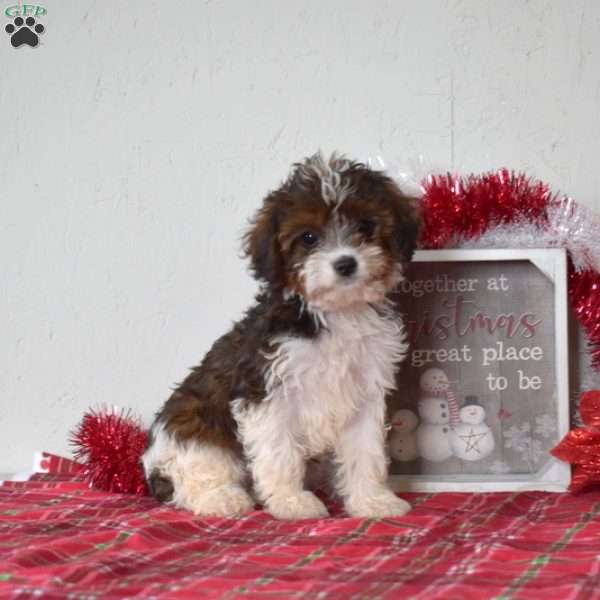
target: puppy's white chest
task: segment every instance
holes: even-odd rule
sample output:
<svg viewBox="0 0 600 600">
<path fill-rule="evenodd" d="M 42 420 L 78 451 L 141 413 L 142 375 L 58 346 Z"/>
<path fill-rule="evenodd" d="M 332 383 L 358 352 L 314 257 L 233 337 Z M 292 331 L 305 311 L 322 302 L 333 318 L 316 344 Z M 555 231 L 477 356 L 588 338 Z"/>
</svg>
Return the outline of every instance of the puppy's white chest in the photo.
<svg viewBox="0 0 600 600">
<path fill-rule="evenodd" d="M 383 402 L 387 391 L 393 388 L 396 366 L 406 351 L 402 327 L 392 316 L 379 313 L 370 307 L 360 312 L 326 315 L 326 327 L 316 339 L 291 338 L 281 339 L 266 378 L 268 394 L 267 402 L 274 417 L 282 420 L 280 426 L 294 429 L 294 435 L 310 455 L 321 453 L 333 447 L 341 429 L 346 426 L 366 402 Z"/>
</svg>

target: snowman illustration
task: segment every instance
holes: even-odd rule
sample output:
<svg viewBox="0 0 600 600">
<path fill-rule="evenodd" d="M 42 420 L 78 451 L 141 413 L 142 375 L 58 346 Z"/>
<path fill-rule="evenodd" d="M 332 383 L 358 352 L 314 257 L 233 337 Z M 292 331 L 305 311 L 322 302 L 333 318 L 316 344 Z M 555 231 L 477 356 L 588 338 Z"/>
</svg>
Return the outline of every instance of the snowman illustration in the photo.
<svg viewBox="0 0 600 600">
<path fill-rule="evenodd" d="M 471 461 L 479 460 L 485 458 L 491 454 L 495 447 L 495 442 L 492 431 L 485 422 L 485 410 L 478 400 L 477 396 L 466 396 L 464 405 L 459 412 L 460 422 L 453 430 L 450 439 L 452 450 L 455 455 L 462 460 Z"/>
<path fill-rule="evenodd" d="M 415 430 L 418 424 L 418 417 L 412 410 L 406 409 L 400 409 L 393 414 L 391 422 L 392 430 L 388 441 L 390 454 L 393 459 L 400 462 L 409 462 L 415 460 L 418 456 Z"/>
<path fill-rule="evenodd" d="M 449 379 L 443 370 L 436 368 L 426 369 L 419 379 L 420 397 L 418 401 L 418 410 L 421 422 L 416 432 L 417 449 L 421 457 L 433 462 L 442 462 L 452 456 L 452 449 L 450 444 L 451 422 L 451 411 L 452 407 L 449 400 Z"/>
<path fill-rule="evenodd" d="M 422 373 L 420 380 L 420 385 L 421 393 L 440 398 L 445 398 L 448 402 L 451 427 L 459 423 L 458 410 L 458 404 L 454 393 L 450 388 L 450 383 L 447 375 L 441 368 L 429 368 Z"/>
</svg>

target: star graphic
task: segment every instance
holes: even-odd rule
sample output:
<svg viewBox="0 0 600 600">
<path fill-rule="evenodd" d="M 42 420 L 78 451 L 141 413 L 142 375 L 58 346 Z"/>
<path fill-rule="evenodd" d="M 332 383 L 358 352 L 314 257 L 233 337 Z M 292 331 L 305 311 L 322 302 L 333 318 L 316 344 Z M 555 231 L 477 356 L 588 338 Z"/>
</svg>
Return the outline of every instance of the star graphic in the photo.
<svg viewBox="0 0 600 600">
<path fill-rule="evenodd" d="M 487 431 L 476 435 L 472 427 L 468 435 L 461 435 L 457 436 L 465 441 L 465 452 L 469 452 L 473 450 L 480 454 L 482 453 L 479 447 L 479 444 L 483 438 L 487 435 Z"/>
</svg>

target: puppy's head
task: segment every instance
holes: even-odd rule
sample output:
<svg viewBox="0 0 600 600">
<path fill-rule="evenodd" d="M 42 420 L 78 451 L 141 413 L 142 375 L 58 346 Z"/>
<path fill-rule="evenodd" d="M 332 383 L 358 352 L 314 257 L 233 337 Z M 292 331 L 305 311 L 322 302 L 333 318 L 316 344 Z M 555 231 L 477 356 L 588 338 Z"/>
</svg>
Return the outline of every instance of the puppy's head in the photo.
<svg viewBox="0 0 600 600">
<path fill-rule="evenodd" d="M 254 274 L 258 279 L 283 292 L 300 296 L 309 308 L 322 311 L 344 310 L 382 301 L 402 278 L 402 265 L 411 259 L 417 241 L 419 226 L 416 202 L 405 196 L 390 178 L 359 163 L 334 155 L 327 160 L 319 153 L 295 165 L 287 181 L 277 190 L 267 196 L 244 239 L 244 251 L 249 256 Z"/>
</svg>

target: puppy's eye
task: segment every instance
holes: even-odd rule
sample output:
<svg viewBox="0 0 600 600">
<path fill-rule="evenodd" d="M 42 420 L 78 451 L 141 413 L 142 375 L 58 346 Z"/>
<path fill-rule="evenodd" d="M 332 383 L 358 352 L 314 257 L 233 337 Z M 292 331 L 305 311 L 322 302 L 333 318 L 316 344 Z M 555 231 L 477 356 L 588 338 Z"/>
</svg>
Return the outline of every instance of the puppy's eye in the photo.
<svg viewBox="0 0 600 600">
<path fill-rule="evenodd" d="M 300 238 L 302 242 L 305 247 L 313 247 L 318 241 L 318 236 L 314 232 L 310 231 L 306 231 L 301 234 Z"/>
<path fill-rule="evenodd" d="M 369 219 L 362 219 L 358 224 L 357 229 L 360 234 L 366 237 L 370 237 L 375 231 L 376 224 L 373 220 Z"/>
</svg>

